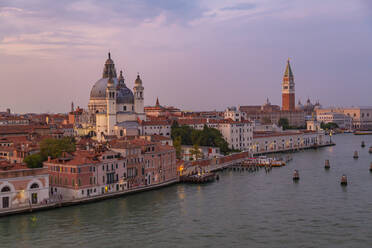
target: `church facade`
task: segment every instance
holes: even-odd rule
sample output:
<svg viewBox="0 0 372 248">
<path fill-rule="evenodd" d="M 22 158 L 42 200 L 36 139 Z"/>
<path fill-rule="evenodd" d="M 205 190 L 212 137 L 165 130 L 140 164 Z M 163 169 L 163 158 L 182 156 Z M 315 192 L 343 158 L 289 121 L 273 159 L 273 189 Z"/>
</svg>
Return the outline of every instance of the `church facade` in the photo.
<svg viewBox="0 0 372 248">
<path fill-rule="evenodd" d="M 124 136 L 123 130 L 127 125 L 132 127 L 135 136 L 137 128 L 132 125 L 138 122 L 138 120 L 145 120 L 146 116 L 144 110 L 144 89 L 142 81 L 139 75 L 137 77 L 134 83 L 133 91 L 126 86 L 124 77 L 121 70 L 118 78 L 117 75 L 116 68 L 109 52 L 108 57 L 105 63 L 102 78 L 97 81 L 91 89 L 90 98 L 88 106 L 89 113 L 94 117 L 94 123 L 96 131 L 97 140 L 101 141 L 107 139 L 107 137 L 114 135 Z"/>
</svg>

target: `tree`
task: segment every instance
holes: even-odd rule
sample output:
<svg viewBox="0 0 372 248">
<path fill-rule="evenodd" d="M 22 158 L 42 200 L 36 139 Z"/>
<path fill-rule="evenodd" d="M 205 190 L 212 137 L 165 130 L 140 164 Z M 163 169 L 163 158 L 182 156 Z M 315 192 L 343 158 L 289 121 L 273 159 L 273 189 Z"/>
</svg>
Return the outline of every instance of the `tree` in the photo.
<svg viewBox="0 0 372 248">
<path fill-rule="evenodd" d="M 172 125 L 171 134 L 174 144 L 178 137 L 181 137 L 181 145 L 193 145 L 197 144 L 199 146 L 204 146 L 219 147 L 222 154 L 226 154 L 232 151 L 228 148 L 228 143 L 224 139 L 220 131 L 214 128 L 210 128 L 205 124 L 203 130 L 197 130 L 185 125 L 183 126 Z"/>
<path fill-rule="evenodd" d="M 49 138 L 45 139 L 40 142 L 40 152 L 35 154 L 30 155 L 25 158 L 24 161 L 30 169 L 31 168 L 35 168 L 42 167 L 42 163 L 47 160 L 49 156 L 52 158 L 56 158 L 61 156 L 63 152 L 71 153 L 75 151 L 75 139 L 73 138 L 65 137 L 61 139 L 59 139 Z"/>
<path fill-rule="evenodd" d="M 331 122 L 327 123 L 321 122 L 321 125 L 320 125 L 322 129 L 326 130 L 330 129 L 334 129 L 339 128 L 338 124 L 336 123 Z"/>
<path fill-rule="evenodd" d="M 24 159 L 24 161 L 30 169 L 31 168 L 39 168 L 43 166 L 43 161 L 44 161 L 40 153 L 36 153 L 28 156 Z"/>
<path fill-rule="evenodd" d="M 278 125 L 284 129 L 282 130 L 285 130 L 289 128 L 289 122 L 287 118 L 280 118 L 278 122 Z"/>
<path fill-rule="evenodd" d="M 199 146 L 196 142 L 193 146 L 193 147 L 190 151 L 191 155 L 196 158 L 194 159 L 196 160 L 201 159 L 202 157 L 202 153 L 199 149 Z"/>
<path fill-rule="evenodd" d="M 181 159 L 182 148 L 181 147 L 182 139 L 179 135 L 178 137 L 176 137 L 173 143 L 173 145 L 176 151 L 176 155 L 177 159 Z"/>
<path fill-rule="evenodd" d="M 75 151 L 75 144 L 73 139 L 68 137 L 65 137 L 61 139 L 48 138 L 41 141 L 40 146 L 40 152 L 43 159 L 47 159 L 49 155 L 52 158 L 56 158 L 61 156 L 63 152 L 65 152 L 70 153 Z"/>
</svg>

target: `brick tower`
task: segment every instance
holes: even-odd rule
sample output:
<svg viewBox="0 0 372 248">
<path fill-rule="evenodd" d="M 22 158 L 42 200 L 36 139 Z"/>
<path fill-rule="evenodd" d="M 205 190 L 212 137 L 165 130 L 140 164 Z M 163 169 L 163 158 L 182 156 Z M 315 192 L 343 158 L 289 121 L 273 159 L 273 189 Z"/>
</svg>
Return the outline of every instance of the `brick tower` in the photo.
<svg viewBox="0 0 372 248">
<path fill-rule="evenodd" d="M 283 77 L 282 86 L 282 110 L 287 111 L 294 111 L 295 109 L 295 87 L 293 74 L 291 68 L 289 59 L 288 59 L 285 72 Z"/>
</svg>

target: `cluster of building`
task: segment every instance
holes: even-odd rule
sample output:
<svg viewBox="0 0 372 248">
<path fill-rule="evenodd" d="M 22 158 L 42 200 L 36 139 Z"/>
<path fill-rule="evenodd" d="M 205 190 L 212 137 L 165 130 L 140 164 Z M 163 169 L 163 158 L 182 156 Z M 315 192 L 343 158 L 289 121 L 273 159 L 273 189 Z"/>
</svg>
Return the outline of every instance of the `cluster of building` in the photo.
<svg viewBox="0 0 372 248">
<path fill-rule="evenodd" d="M 131 137 L 131 139 L 119 139 L 103 145 L 88 139 L 81 139 L 77 144 L 77 150 L 72 153 L 65 153 L 60 157 L 45 161 L 42 168 L 29 168 L 23 163 L 11 163 L 7 161 L 0 161 L 0 212 L 14 209 L 42 207 L 51 204 L 66 201 L 76 201 L 115 194 L 124 194 L 133 190 L 146 189 L 177 182 L 179 174 L 178 168 L 179 163 L 176 159 L 175 149 L 171 146 L 164 144 L 160 141 L 151 141 L 151 137 Z"/>
</svg>

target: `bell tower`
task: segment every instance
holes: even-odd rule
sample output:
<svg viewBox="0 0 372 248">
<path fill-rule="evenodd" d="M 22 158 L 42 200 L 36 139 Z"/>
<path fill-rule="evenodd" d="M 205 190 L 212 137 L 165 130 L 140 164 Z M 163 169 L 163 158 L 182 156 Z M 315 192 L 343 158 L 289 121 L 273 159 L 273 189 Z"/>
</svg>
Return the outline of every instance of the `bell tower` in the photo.
<svg viewBox="0 0 372 248">
<path fill-rule="evenodd" d="M 287 111 L 294 111 L 295 109 L 295 90 L 294 77 L 291 68 L 289 59 L 288 59 L 282 83 L 282 110 Z"/>
<path fill-rule="evenodd" d="M 113 135 L 114 133 L 114 127 L 116 124 L 116 98 L 117 94 L 113 79 L 110 74 L 110 76 L 108 80 L 106 91 L 106 102 L 107 110 L 106 114 L 107 122 L 107 134 L 109 135 Z"/>
</svg>

